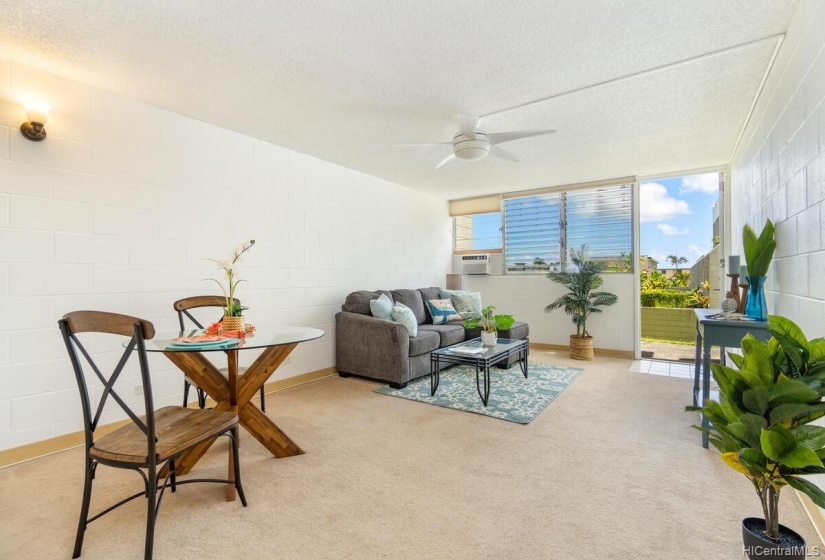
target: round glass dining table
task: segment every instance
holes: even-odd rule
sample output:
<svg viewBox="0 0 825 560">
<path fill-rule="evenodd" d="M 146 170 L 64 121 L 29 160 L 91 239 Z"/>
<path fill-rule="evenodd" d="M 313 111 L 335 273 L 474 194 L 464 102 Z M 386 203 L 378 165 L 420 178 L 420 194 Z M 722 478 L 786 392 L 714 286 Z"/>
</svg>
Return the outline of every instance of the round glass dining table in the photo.
<svg viewBox="0 0 825 560">
<path fill-rule="evenodd" d="M 186 346 L 174 343 L 176 338 L 198 334 L 200 330 L 158 334 L 144 344 L 147 352 L 162 353 L 215 401 L 215 411 L 237 411 L 240 424 L 276 457 L 287 457 L 304 453 L 252 400 L 267 380 L 299 344 L 320 338 L 326 334 L 321 329 L 296 326 L 261 327 L 241 338 L 230 338 L 224 343 L 217 345 L 196 345 Z M 176 461 L 176 474 L 187 474 L 213 443 L 213 439 L 191 449 Z M 240 370 L 238 363 L 239 352 L 252 350 L 263 350 L 249 367 Z M 222 352 L 226 354 L 228 366 L 224 375 L 204 354 Z"/>
</svg>

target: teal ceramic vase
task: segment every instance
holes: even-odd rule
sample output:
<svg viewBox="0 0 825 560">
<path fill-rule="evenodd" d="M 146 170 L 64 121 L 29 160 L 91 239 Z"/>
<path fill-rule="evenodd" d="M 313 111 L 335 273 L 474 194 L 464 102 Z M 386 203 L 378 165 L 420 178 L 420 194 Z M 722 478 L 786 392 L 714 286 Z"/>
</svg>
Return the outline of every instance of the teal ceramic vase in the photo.
<svg viewBox="0 0 825 560">
<path fill-rule="evenodd" d="M 749 287 L 748 288 L 748 298 L 744 313 L 745 317 L 751 318 L 758 321 L 767 321 L 767 310 L 764 285 L 766 278 L 765 276 L 748 276 Z"/>
</svg>

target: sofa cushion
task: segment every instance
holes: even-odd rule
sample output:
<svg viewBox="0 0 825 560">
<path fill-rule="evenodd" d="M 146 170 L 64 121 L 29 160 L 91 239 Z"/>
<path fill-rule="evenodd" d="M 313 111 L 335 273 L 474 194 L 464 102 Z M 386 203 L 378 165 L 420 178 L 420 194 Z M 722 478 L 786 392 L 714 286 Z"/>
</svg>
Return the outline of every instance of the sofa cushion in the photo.
<svg viewBox="0 0 825 560">
<path fill-rule="evenodd" d="M 391 314 L 392 321 L 403 325 L 407 330 L 410 337 L 416 337 L 418 330 L 418 324 L 414 315 L 411 309 L 402 303 L 398 302 L 392 309 Z"/>
<path fill-rule="evenodd" d="M 432 325 L 425 324 L 419 326 L 419 334 L 427 332 L 433 332 L 438 334 L 440 338 L 439 347 L 445 347 L 465 341 L 465 330 L 463 326 L 460 322 L 455 322 L 450 324 Z"/>
<path fill-rule="evenodd" d="M 424 330 L 419 330 L 416 336 L 409 339 L 409 356 L 415 356 L 431 352 L 439 348 L 440 337 L 438 333 Z"/>
<path fill-rule="evenodd" d="M 419 325 L 424 323 L 426 319 L 425 308 L 420 292 L 414 289 L 401 289 L 391 291 L 393 302 L 400 302 L 411 309 Z"/>
<path fill-rule="evenodd" d="M 513 339 L 517 340 L 529 338 L 529 324 L 522 322 L 514 322 L 510 328 L 498 332 L 498 336 L 501 338 Z"/>
<path fill-rule="evenodd" d="M 502 330 L 498 332 L 498 337 L 517 340 L 529 338 L 529 326 L 527 323 L 515 321 L 509 329 Z M 467 340 L 480 337 L 481 330 L 480 326 L 475 328 L 466 330 L 465 335 Z"/>
<path fill-rule="evenodd" d="M 446 299 L 440 297 L 440 288 L 436 287 L 431 287 L 427 288 L 419 288 L 418 290 L 422 297 L 422 301 L 425 302 L 425 314 L 426 318 L 425 323 L 433 323 L 432 317 L 428 308 L 427 310 L 426 302 L 431 300 L 438 299 Z"/>
<path fill-rule="evenodd" d="M 379 298 L 381 294 L 385 294 L 392 302 L 392 295 L 386 291 L 369 291 L 364 290 L 351 293 L 347 296 L 343 308 L 344 311 L 356 313 L 364 315 L 371 315 L 370 304 L 371 300 Z"/>
<path fill-rule="evenodd" d="M 440 324 L 444 324 L 450 321 L 456 321 L 461 320 L 464 318 L 456 311 L 450 299 L 436 299 L 425 301 L 426 308 L 432 319 L 432 324 L 436 325 Z"/>
<path fill-rule="evenodd" d="M 385 294 L 381 294 L 377 299 L 370 300 L 369 304 L 372 316 L 384 320 L 392 320 L 391 315 L 393 304 L 392 300 Z"/>
</svg>

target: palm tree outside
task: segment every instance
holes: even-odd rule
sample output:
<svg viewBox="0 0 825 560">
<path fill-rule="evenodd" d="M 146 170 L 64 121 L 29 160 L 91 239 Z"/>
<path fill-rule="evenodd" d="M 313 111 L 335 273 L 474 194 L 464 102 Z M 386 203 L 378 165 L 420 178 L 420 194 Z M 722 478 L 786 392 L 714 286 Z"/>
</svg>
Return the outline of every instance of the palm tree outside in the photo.
<svg viewBox="0 0 825 560">
<path fill-rule="evenodd" d="M 688 259 L 682 256 L 678 256 L 673 254 L 666 257 L 667 260 L 673 264 L 677 271 L 679 270 L 679 264 L 686 264 L 688 261 Z"/>
</svg>

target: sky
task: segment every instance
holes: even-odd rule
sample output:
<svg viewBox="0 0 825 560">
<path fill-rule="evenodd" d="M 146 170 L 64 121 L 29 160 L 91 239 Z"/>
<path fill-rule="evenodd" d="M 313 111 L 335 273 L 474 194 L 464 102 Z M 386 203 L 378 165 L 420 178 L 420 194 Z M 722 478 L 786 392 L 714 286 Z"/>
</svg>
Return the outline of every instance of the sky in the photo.
<svg viewBox="0 0 825 560">
<path fill-rule="evenodd" d="M 640 236 L 641 254 L 652 257 L 659 261 L 658 268 L 668 268 L 673 266 L 665 259 L 669 254 L 687 258 L 689 263 L 679 266 L 687 269 L 712 248 L 712 231 L 713 217 L 712 208 L 718 197 L 718 173 L 706 174 L 650 181 L 640 183 Z"/>
</svg>

